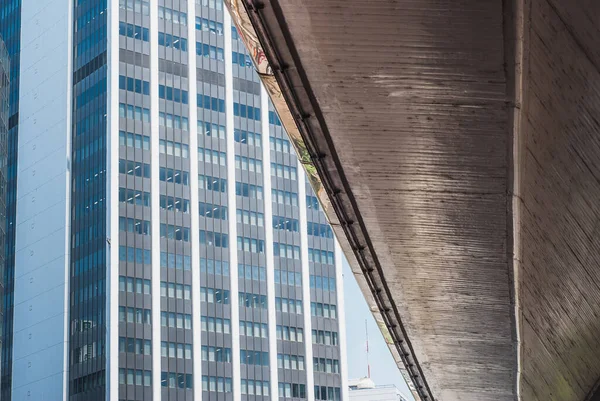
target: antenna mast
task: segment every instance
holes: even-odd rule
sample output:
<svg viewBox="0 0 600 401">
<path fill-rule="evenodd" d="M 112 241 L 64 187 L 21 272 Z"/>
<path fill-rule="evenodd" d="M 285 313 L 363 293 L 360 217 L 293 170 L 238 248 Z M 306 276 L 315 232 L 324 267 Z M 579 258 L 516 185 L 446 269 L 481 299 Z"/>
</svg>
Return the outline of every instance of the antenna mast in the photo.
<svg viewBox="0 0 600 401">
<path fill-rule="evenodd" d="M 369 345 L 368 328 L 367 321 L 365 318 L 365 322 L 366 342 L 366 346 L 367 366 L 367 372 L 368 374 L 367 376 L 370 380 L 371 374 L 370 370 L 369 353 Z"/>
</svg>

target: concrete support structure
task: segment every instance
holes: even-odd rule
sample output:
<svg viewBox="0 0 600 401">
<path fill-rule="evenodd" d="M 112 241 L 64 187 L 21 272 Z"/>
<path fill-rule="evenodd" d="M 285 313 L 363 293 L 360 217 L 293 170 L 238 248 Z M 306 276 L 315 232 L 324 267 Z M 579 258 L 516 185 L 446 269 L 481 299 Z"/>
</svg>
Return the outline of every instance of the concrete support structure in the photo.
<svg viewBox="0 0 600 401">
<path fill-rule="evenodd" d="M 598 244 L 600 209 L 596 200 L 600 191 L 600 120 L 600 3 L 580 0 L 532 0 L 437 2 L 418 0 L 361 1 L 233 0 L 229 3 L 255 52 L 264 81 L 297 148 L 329 217 L 354 270 L 399 365 L 420 400 L 471 400 L 576 401 L 592 399 L 600 376 L 600 303 L 597 296 L 600 279 Z"/>
</svg>

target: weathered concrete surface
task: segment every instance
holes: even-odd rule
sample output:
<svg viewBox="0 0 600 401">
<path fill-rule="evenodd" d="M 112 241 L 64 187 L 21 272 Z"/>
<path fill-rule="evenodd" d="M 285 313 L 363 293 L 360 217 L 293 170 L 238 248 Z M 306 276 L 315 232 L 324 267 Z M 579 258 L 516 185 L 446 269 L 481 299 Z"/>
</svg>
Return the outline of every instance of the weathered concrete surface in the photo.
<svg viewBox="0 0 600 401">
<path fill-rule="evenodd" d="M 520 133 L 523 146 L 521 161 L 522 194 L 521 227 L 522 258 L 521 271 L 522 342 L 523 359 L 522 394 L 524 400 L 583 400 L 593 387 L 600 376 L 600 233 L 598 224 L 600 215 L 600 58 L 600 1 L 585 1 L 535 0 L 531 2 L 528 60 L 524 92 L 523 124 Z"/>
<path fill-rule="evenodd" d="M 245 1 L 250 16 L 300 133 L 331 201 L 330 218 L 362 286 L 387 326 L 386 334 L 416 385 L 415 394 L 423 399 L 474 401 L 496 400 L 583 401 L 593 390 L 600 375 L 600 201 L 600 2 L 589 0 L 281 0 Z"/>
</svg>

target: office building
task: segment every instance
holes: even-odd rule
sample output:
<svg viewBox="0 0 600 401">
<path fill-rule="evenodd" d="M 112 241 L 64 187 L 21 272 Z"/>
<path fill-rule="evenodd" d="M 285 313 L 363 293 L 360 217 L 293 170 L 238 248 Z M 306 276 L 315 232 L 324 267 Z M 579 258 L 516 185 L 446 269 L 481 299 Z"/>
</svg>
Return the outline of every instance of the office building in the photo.
<svg viewBox="0 0 600 401">
<path fill-rule="evenodd" d="M 6 229 L 6 202 L 7 148 L 9 109 L 10 77 L 10 61 L 6 47 L 0 36 L 0 317 L 0 321 L 4 321 L 4 276 Z M 2 339 L 0 330 L 0 351 L 2 347 Z"/>
<path fill-rule="evenodd" d="M 9 122 L 7 243 L 5 340 L 2 363 L 2 400 L 132 401 L 251 400 L 347 400 L 347 394 L 341 265 L 342 253 L 298 162 L 294 150 L 254 70 L 251 60 L 221 0 L 16 0 L 1 3 L 2 33 L 10 36 L 7 46 L 17 83 L 11 87 Z"/>
<path fill-rule="evenodd" d="M 365 377 L 358 379 L 352 379 L 348 381 L 349 389 L 349 401 L 408 401 L 408 398 L 399 391 L 395 385 L 376 385 L 370 378 Z"/>
</svg>

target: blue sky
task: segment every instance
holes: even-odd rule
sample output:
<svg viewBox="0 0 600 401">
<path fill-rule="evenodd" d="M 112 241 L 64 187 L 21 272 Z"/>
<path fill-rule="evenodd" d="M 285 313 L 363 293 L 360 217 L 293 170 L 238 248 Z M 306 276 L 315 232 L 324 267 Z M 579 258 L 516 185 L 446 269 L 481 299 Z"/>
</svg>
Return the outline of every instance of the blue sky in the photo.
<svg viewBox="0 0 600 401">
<path fill-rule="evenodd" d="M 365 323 L 366 318 L 369 335 L 369 344 L 370 352 L 369 357 L 371 368 L 371 379 L 378 385 L 393 384 L 409 399 L 413 398 L 388 349 L 379 330 L 346 260 L 344 259 L 343 280 L 344 290 L 348 359 L 348 379 L 363 377 L 367 375 Z"/>
</svg>

